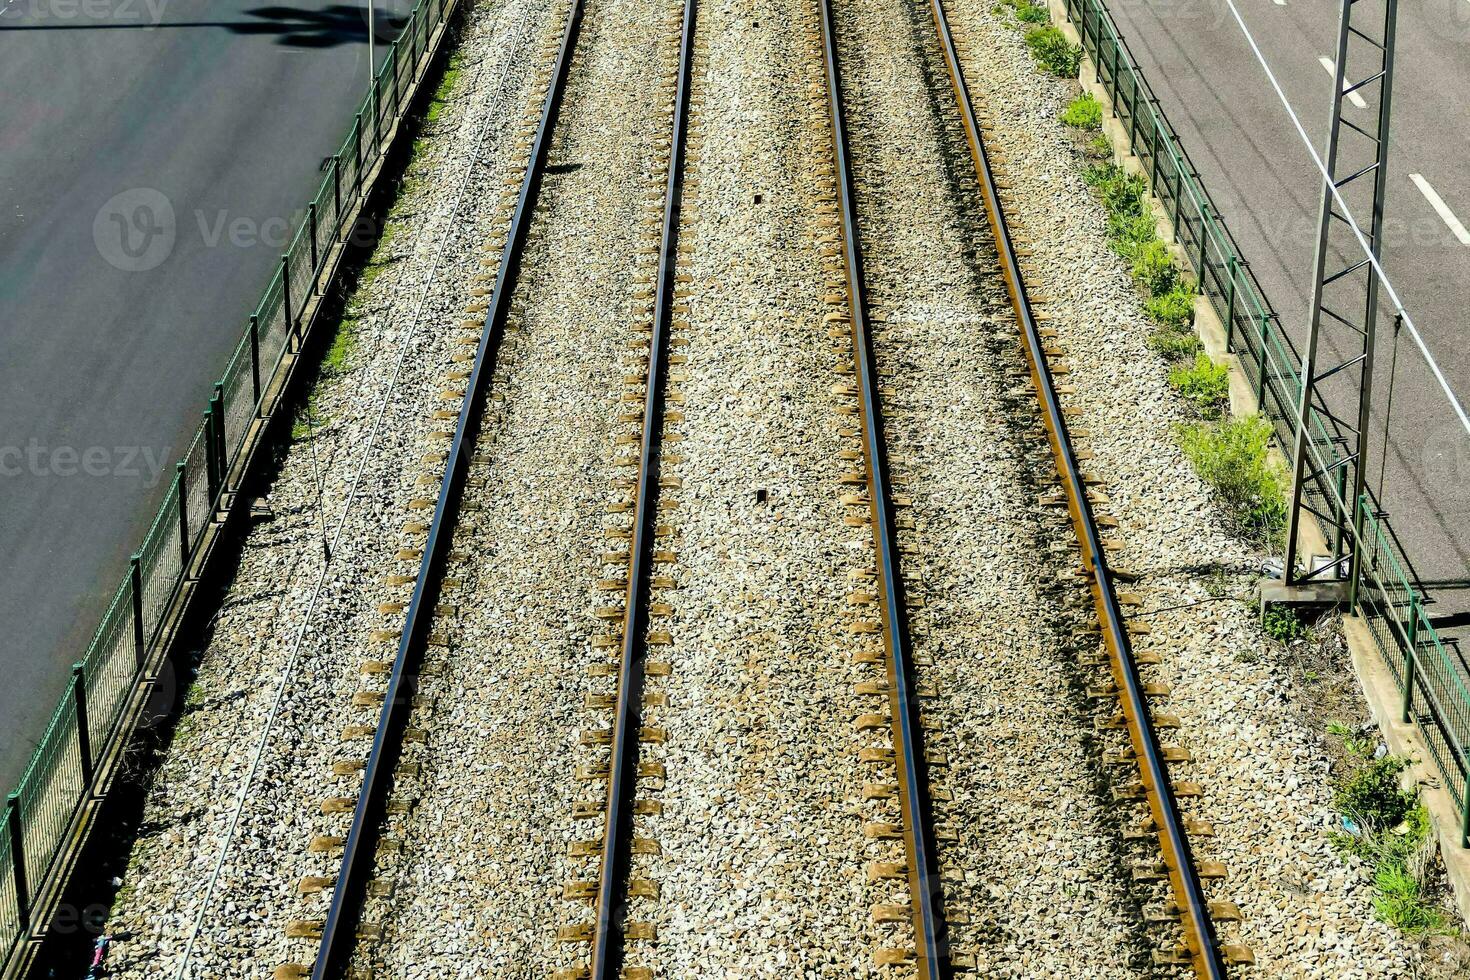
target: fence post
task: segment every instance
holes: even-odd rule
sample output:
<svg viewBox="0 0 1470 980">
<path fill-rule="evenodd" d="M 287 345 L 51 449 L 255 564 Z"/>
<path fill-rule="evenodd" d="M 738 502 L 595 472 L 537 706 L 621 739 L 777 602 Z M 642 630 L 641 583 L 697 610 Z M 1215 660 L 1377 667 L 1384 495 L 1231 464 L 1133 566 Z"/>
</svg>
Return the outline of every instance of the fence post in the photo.
<svg viewBox="0 0 1470 980">
<path fill-rule="evenodd" d="M 208 500 L 212 508 L 219 492 L 219 462 L 216 456 L 216 448 L 213 436 L 214 430 L 214 423 L 212 418 L 213 404 L 204 414 L 203 421 L 205 429 L 206 468 Z"/>
<path fill-rule="evenodd" d="M 135 652 L 135 663 L 140 672 L 144 669 L 146 662 L 146 646 L 143 616 L 143 606 L 141 560 L 141 553 L 134 553 L 130 558 L 130 582 L 132 595 L 133 629 Z"/>
<path fill-rule="evenodd" d="M 1157 186 L 1159 162 L 1159 150 L 1160 128 L 1157 124 L 1151 127 L 1149 188 L 1150 192 L 1157 194 Z M 1154 113 L 1154 119 L 1158 119 L 1160 114 Z M 1150 106 L 1153 106 L 1153 102 L 1150 98 Z"/>
<path fill-rule="evenodd" d="M 213 433 L 219 470 L 219 484 L 222 491 L 225 486 L 229 463 L 226 446 L 225 413 L 222 382 L 216 382 L 210 402 L 213 416 Z"/>
<path fill-rule="evenodd" d="M 1257 405 L 1262 411 L 1266 410 L 1264 401 L 1266 388 L 1267 366 L 1267 352 L 1269 329 L 1269 316 L 1263 312 L 1260 316 L 1260 347 L 1258 358 Z M 1305 418 L 1301 424 L 1306 425 Z"/>
<path fill-rule="evenodd" d="M 1238 259 L 1232 250 L 1228 260 L 1229 286 L 1227 295 L 1226 312 L 1226 327 L 1227 337 L 1226 352 L 1233 350 L 1234 317 L 1237 295 L 1236 279 L 1238 268 Z"/>
<path fill-rule="evenodd" d="M 82 663 L 74 663 L 71 669 L 72 675 L 73 698 L 78 732 L 79 755 L 84 781 L 89 796 L 94 774 L 94 765 L 88 720 L 84 667 Z"/>
<path fill-rule="evenodd" d="M 336 232 L 340 229 L 342 222 L 341 191 L 340 182 L 340 165 L 341 155 L 336 153 L 333 157 L 333 184 L 334 204 L 333 237 L 336 238 Z"/>
<path fill-rule="evenodd" d="M 285 325 L 287 329 L 287 347 L 294 352 L 294 344 L 296 336 L 296 329 L 291 300 L 289 254 L 283 254 L 281 258 L 281 270 L 283 294 L 283 309 L 285 316 Z"/>
<path fill-rule="evenodd" d="M 13 883 L 16 896 L 17 917 L 22 936 L 28 936 L 30 931 L 30 900 L 25 861 L 25 853 L 19 804 L 19 794 L 13 792 L 7 795 L 6 806 L 6 819 L 10 834 Z"/>
<path fill-rule="evenodd" d="M 372 108 L 374 136 L 373 145 L 375 161 L 381 154 L 381 96 L 379 80 L 381 76 L 375 76 L 372 80 Z M 370 74 L 373 66 L 369 66 Z"/>
<path fill-rule="evenodd" d="M 362 180 L 362 112 L 358 111 L 355 117 L 356 122 L 354 128 L 354 195 L 360 195 Z"/>
<path fill-rule="evenodd" d="M 1206 265 L 1207 245 L 1207 232 L 1208 224 L 1207 217 L 1208 205 L 1200 207 L 1199 214 L 1200 226 L 1198 231 L 1199 245 L 1199 259 L 1197 269 L 1201 287 L 1207 271 Z"/>
<path fill-rule="evenodd" d="M 318 222 L 317 203 L 314 201 L 309 204 L 308 210 L 310 243 L 311 249 L 312 288 L 314 295 L 317 288 L 319 253 L 317 242 Z"/>
<path fill-rule="evenodd" d="M 257 313 L 250 316 L 249 331 L 252 378 L 252 392 L 254 405 L 258 414 L 261 398 L 261 381 L 259 339 L 259 318 Z"/>
<path fill-rule="evenodd" d="M 184 459 L 175 464 L 178 486 L 178 499 L 181 567 L 184 576 L 187 580 L 191 544 L 189 528 L 187 482 L 187 465 Z"/>
<path fill-rule="evenodd" d="M 1129 148 L 1137 148 L 1138 109 L 1139 103 L 1139 83 L 1137 74 L 1130 73 L 1131 102 L 1129 108 Z"/>
<path fill-rule="evenodd" d="M 400 112 L 400 87 L 398 83 L 399 57 L 398 58 L 399 44 L 395 41 L 390 48 L 390 58 L 392 77 L 392 81 L 394 117 L 397 118 Z"/>
<path fill-rule="evenodd" d="M 1417 669 L 1417 638 L 1419 618 L 1419 601 L 1417 593 L 1411 591 L 1410 596 L 1409 623 L 1406 631 L 1407 641 L 1405 656 L 1405 671 L 1404 694 L 1401 715 L 1401 722 L 1408 723 L 1412 716 L 1413 692 Z"/>
</svg>

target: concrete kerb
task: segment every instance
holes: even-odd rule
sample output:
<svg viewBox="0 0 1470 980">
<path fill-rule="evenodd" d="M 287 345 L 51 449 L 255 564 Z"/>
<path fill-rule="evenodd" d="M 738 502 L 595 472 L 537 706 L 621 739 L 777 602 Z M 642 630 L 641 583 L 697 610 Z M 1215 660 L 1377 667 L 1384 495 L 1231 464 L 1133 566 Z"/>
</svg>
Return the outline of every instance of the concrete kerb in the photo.
<svg viewBox="0 0 1470 980">
<path fill-rule="evenodd" d="M 1449 790 L 1439 781 L 1424 740 L 1414 724 L 1400 722 L 1402 695 L 1365 621 L 1358 615 L 1344 615 L 1344 630 L 1356 678 L 1365 701 L 1391 753 L 1412 760 L 1404 775 L 1405 783 L 1416 785 L 1431 817 L 1458 912 L 1465 921 L 1470 922 L 1470 850 L 1460 846 L 1460 816 Z M 1224 325 L 1204 295 L 1195 298 L 1194 327 L 1209 358 L 1228 367 L 1231 415 L 1242 416 L 1261 411 L 1254 388 L 1241 366 L 1238 356 L 1227 349 Z M 1089 57 L 1084 53 L 1077 81 L 1103 108 L 1103 131 L 1113 149 L 1114 162 L 1130 174 L 1146 174 L 1141 160 L 1133 153 L 1126 126 L 1120 121 Z M 1173 225 L 1161 201 L 1149 190 L 1159 238 L 1168 243 L 1176 264 L 1199 276 L 1184 249 L 1178 245 Z M 1297 546 L 1308 562 L 1331 553 L 1322 530 L 1314 519 L 1300 524 Z M 1070 43 L 1081 45 L 1080 33 L 1067 17 L 1064 0 L 1047 0 L 1051 19 Z M 1288 463 L 1281 449 L 1273 444 L 1270 450 L 1271 458 L 1285 467 Z"/>
</svg>

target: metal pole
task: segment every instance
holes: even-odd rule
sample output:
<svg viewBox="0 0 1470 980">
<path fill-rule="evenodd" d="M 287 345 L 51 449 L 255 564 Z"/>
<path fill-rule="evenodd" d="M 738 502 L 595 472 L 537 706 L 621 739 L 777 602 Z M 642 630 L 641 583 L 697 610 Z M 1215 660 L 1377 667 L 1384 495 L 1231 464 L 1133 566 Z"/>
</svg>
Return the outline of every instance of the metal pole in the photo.
<svg viewBox="0 0 1470 980">
<path fill-rule="evenodd" d="M 178 497 L 180 544 L 181 567 L 186 578 L 190 559 L 191 545 L 188 514 L 187 475 L 187 466 L 186 461 L 182 460 L 176 464 L 176 471 L 179 490 Z"/>
<path fill-rule="evenodd" d="M 214 437 L 214 425 L 212 417 L 213 405 L 204 414 L 206 461 L 207 489 L 208 501 L 212 508 L 219 495 L 219 463 L 216 457 L 216 449 Z"/>
<path fill-rule="evenodd" d="M 253 313 L 250 318 L 249 332 L 252 376 L 252 391 L 254 404 L 258 413 L 262 394 L 261 387 L 260 353 L 259 348 L 259 316 Z"/>
<path fill-rule="evenodd" d="M 1261 313 L 1260 318 L 1260 346 L 1258 357 L 1257 403 L 1264 411 L 1265 403 L 1265 395 L 1267 388 L 1267 374 L 1268 360 L 1267 356 L 1270 318 L 1267 314 Z"/>
<path fill-rule="evenodd" d="M 79 754 L 84 782 L 89 789 L 92 785 L 94 773 L 94 763 L 89 728 L 83 663 L 75 663 L 72 667 L 72 689 L 78 733 Z"/>
<path fill-rule="evenodd" d="M 146 663 L 146 645 L 143 612 L 141 557 L 140 553 L 134 553 L 130 558 L 130 580 L 132 596 L 133 628 L 136 666 L 141 673 Z"/>
<path fill-rule="evenodd" d="M 1284 584 L 1291 585 L 1300 581 L 1295 569 L 1298 547 L 1297 538 L 1300 524 L 1307 455 L 1307 428 L 1320 333 L 1322 304 L 1331 210 L 1333 203 L 1331 178 L 1323 178 L 1319 230 L 1315 248 L 1314 279 L 1309 337 L 1302 364 L 1301 391 L 1294 418 L 1296 430 L 1293 449 L 1292 499 L 1288 519 L 1282 575 Z M 1342 0 L 1335 65 L 1334 84 L 1326 162 L 1326 170 L 1329 175 L 1335 174 L 1338 155 L 1345 68 L 1348 48 L 1352 0 Z"/>
<path fill-rule="evenodd" d="M 1409 621 L 1407 629 L 1407 644 L 1405 656 L 1405 670 L 1404 693 L 1401 715 L 1401 721 L 1407 723 L 1411 721 L 1412 715 L 1413 693 L 1417 670 L 1417 638 L 1419 618 L 1419 599 L 1416 593 L 1411 592 Z"/>
<path fill-rule="evenodd" d="M 341 155 L 336 153 L 333 157 L 333 191 L 334 205 L 333 234 L 335 239 L 337 230 L 340 229 L 342 218 L 340 168 Z"/>
<path fill-rule="evenodd" d="M 227 455 L 225 435 L 225 414 L 222 382 L 216 382 L 210 403 L 212 411 L 213 423 L 212 435 L 215 445 L 215 457 L 218 467 L 218 482 L 220 490 L 226 489 L 226 479 L 229 462 Z"/>
<path fill-rule="evenodd" d="M 283 254 L 281 258 L 281 269 L 283 296 L 283 307 L 287 332 L 287 346 L 294 351 L 294 342 L 296 332 L 291 300 L 289 254 Z"/>
<path fill-rule="evenodd" d="M 30 931 L 30 898 L 18 793 L 13 792 L 7 795 L 6 806 L 6 819 L 10 834 L 13 883 L 16 896 L 17 917 L 22 936 L 28 936 Z"/>
<path fill-rule="evenodd" d="M 1370 417 L 1375 361 L 1376 329 L 1379 283 L 1377 275 L 1368 275 L 1365 307 L 1364 363 L 1362 367 L 1356 453 L 1356 464 L 1354 468 L 1352 534 L 1350 540 L 1349 588 L 1348 609 L 1356 608 L 1361 568 L 1361 549 L 1359 545 L 1363 527 L 1363 500 L 1365 496 Z M 1380 258 L 1388 172 L 1387 161 L 1389 142 L 1396 27 L 1397 0 L 1385 0 L 1383 74 L 1380 85 L 1378 132 L 1378 169 L 1375 175 L 1370 241 L 1373 257 Z"/>
<path fill-rule="evenodd" d="M 1238 270 L 1238 257 L 1232 252 L 1228 260 L 1229 287 L 1227 295 L 1226 314 L 1227 352 L 1233 349 L 1234 319 L 1237 296 L 1236 278 Z"/>
<path fill-rule="evenodd" d="M 319 252 L 317 243 L 318 223 L 317 205 L 315 201 L 309 203 L 308 214 L 311 255 L 311 265 L 313 274 L 312 281 L 312 289 L 315 294 L 317 274 L 319 270 Z"/>
</svg>

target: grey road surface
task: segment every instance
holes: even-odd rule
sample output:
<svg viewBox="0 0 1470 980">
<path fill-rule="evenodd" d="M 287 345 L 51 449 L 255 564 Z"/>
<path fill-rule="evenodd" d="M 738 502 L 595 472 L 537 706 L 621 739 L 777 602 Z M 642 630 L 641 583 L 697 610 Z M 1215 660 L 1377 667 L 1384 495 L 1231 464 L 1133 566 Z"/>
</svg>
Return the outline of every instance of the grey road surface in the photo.
<svg viewBox="0 0 1470 980">
<path fill-rule="evenodd" d="M 1306 334 L 1321 178 L 1224 0 L 1113 0 L 1107 6 L 1286 328 L 1301 346 Z M 1465 316 L 1470 303 L 1470 234 L 1459 222 L 1470 221 L 1470 104 L 1463 95 L 1470 72 L 1470 0 L 1427 0 L 1399 5 L 1397 58 L 1387 190 L 1384 266 L 1462 402 L 1470 398 L 1470 347 L 1466 346 Z M 1391 416 L 1386 410 L 1394 346 L 1391 320 L 1381 317 L 1371 484 L 1378 487 L 1384 422 L 1389 422 L 1389 442 L 1381 496 L 1420 576 L 1430 582 L 1438 624 L 1456 631 L 1470 605 L 1470 595 L 1446 582 L 1470 576 L 1470 444 L 1406 335 L 1400 337 Z M 1320 154 L 1325 152 L 1339 6 L 1332 0 L 1235 0 L 1241 13 Z M 1349 104 L 1346 118 L 1371 129 L 1377 118 L 1371 110 Z"/>
<path fill-rule="evenodd" d="M 12 787 L 105 608 L 172 477 L 173 468 L 282 250 L 292 214 L 315 192 L 323 159 L 336 151 L 368 83 L 366 8 L 311 0 L 292 6 L 262 6 L 230 0 L 0 0 L 0 502 L 0 787 Z M 408 0 L 377 0 L 378 37 L 392 39 Z"/>
</svg>

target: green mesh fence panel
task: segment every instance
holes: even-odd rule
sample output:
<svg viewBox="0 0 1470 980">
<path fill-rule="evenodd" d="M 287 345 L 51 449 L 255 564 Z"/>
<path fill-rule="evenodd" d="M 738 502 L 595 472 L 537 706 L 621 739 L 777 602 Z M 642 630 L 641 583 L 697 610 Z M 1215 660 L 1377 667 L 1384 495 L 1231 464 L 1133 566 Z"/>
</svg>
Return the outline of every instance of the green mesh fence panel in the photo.
<svg viewBox="0 0 1470 980">
<path fill-rule="evenodd" d="M 14 868 L 12 862 L 12 847 L 8 824 L 4 817 L 3 809 L 0 809 L 0 967 L 6 962 L 8 952 L 20 938 L 21 926 L 19 900 L 15 890 Z"/>
</svg>

